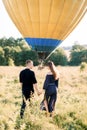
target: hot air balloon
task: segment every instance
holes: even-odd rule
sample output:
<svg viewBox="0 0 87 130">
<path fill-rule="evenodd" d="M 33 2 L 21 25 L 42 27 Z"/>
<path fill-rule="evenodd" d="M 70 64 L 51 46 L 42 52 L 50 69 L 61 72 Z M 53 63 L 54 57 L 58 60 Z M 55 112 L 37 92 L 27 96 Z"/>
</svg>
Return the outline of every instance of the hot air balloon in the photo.
<svg viewBox="0 0 87 130">
<path fill-rule="evenodd" d="M 11 18 L 14 23 L 29 45 L 31 45 L 33 49 L 37 51 L 40 57 L 43 56 L 47 56 L 67 37 L 76 26 L 79 22 L 83 16 L 86 11 L 87 1 L 87 0 L 3 0 L 3 2 L 7 11 Z"/>
</svg>

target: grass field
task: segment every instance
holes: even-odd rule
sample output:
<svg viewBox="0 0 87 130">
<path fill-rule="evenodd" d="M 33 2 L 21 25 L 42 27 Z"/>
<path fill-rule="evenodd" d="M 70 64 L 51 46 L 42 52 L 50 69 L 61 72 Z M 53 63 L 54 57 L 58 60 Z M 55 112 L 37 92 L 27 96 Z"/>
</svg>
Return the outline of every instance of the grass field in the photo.
<svg viewBox="0 0 87 130">
<path fill-rule="evenodd" d="M 40 110 L 40 102 L 41 102 L 43 98 L 43 94 L 38 97 L 36 93 L 35 94 L 34 98 L 32 100 L 32 105 L 31 107 L 27 106 L 24 117 L 24 119 L 20 119 L 20 116 L 19 116 L 22 98 L 21 95 L 21 87 L 19 81 L 19 74 L 22 69 L 24 69 L 24 67 L 2 67 L 1 65 L 0 70 L 0 130 L 87 130 L 87 69 L 81 72 L 79 67 L 63 67 L 59 66 L 58 69 L 60 72 L 60 79 L 58 93 L 58 98 L 56 104 L 55 116 L 53 117 L 47 117 L 45 116 L 45 112 Z M 38 66 L 32 69 L 34 70 L 37 77 L 38 85 L 39 89 L 42 89 L 43 84 L 45 76 L 48 70 L 45 68 L 41 70 L 38 70 Z"/>
</svg>

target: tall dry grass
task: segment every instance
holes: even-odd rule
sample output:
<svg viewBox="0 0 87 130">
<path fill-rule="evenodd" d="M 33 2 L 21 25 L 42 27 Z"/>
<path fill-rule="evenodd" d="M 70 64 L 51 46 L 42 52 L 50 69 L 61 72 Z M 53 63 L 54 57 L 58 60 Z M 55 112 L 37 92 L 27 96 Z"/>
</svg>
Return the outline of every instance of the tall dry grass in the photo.
<svg viewBox="0 0 87 130">
<path fill-rule="evenodd" d="M 40 102 L 41 102 L 43 98 L 43 94 L 38 97 L 36 93 L 35 94 L 34 98 L 32 100 L 32 105 L 31 107 L 27 106 L 24 117 L 24 119 L 20 119 L 20 116 L 19 116 L 22 98 L 21 95 L 21 87 L 19 81 L 19 74 L 22 69 L 24 69 L 24 67 L 2 67 L 1 65 L 0 70 L 0 130 L 87 130 L 87 69 L 81 72 L 79 67 L 64 67 L 58 66 L 58 70 L 60 71 L 60 78 L 58 92 L 58 98 L 56 104 L 55 115 L 53 118 L 47 117 L 45 116 L 45 112 L 41 111 L 40 112 L 39 106 L 40 108 Z M 42 70 L 38 70 L 38 67 L 32 68 L 35 72 L 37 78 L 38 84 L 39 89 L 42 89 L 45 76 L 47 72 L 48 71 L 46 67 Z"/>
</svg>

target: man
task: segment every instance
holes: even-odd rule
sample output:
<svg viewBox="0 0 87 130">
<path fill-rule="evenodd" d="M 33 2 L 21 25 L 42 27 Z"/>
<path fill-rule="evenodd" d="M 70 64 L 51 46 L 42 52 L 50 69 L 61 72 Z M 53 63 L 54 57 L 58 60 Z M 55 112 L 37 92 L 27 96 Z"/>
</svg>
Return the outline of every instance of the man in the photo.
<svg viewBox="0 0 87 130">
<path fill-rule="evenodd" d="M 30 102 L 30 97 L 31 99 L 33 92 L 34 94 L 34 88 L 36 90 L 38 95 L 40 94 L 40 93 L 37 87 L 37 81 L 34 73 L 31 69 L 33 68 L 33 61 L 29 60 L 27 60 L 26 63 L 26 68 L 20 72 L 19 78 L 22 88 L 22 94 L 23 100 L 20 113 L 21 118 L 23 118 L 24 113 L 26 105 L 26 101 L 29 100 Z"/>
</svg>

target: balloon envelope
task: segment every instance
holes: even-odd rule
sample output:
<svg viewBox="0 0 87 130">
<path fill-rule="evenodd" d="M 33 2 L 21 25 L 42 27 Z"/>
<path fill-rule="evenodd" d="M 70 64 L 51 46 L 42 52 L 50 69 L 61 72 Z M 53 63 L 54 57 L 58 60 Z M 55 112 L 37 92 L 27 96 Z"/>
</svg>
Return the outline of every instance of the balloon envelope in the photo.
<svg viewBox="0 0 87 130">
<path fill-rule="evenodd" d="M 65 39 L 76 26 L 78 24 L 82 17 L 85 12 L 86 12 L 87 0 L 3 0 L 3 2 L 6 8 L 8 13 L 18 29 L 28 43 L 28 44 L 32 46 L 32 48 L 38 52 L 38 53 L 45 52 L 49 54 L 51 52 Z"/>
</svg>

